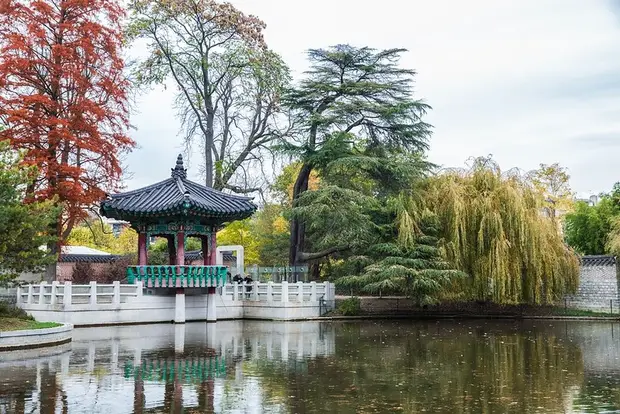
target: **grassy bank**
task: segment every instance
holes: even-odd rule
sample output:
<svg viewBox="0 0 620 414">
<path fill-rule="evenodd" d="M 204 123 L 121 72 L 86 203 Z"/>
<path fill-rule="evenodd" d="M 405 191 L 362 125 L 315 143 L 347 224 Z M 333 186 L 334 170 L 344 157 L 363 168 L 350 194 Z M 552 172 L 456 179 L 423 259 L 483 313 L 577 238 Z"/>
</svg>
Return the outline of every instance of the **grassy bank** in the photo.
<svg viewBox="0 0 620 414">
<path fill-rule="evenodd" d="M 27 330 L 34 329 L 40 329 L 51 328 L 56 327 L 62 325 L 54 322 L 38 322 L 34 320 L 9 317 L 4 317 L 0 316 L 0 332 L 5 331 Z"/>
<path fill-rule="evenodd" d="M 62 325 L 54 322 L 38 322 L 21 309 L 12 305 L 0 301 L 0 332 L 5 331 L 27 330 L 34 329 L 40 329 L 56 327 Z"/>
</svg>

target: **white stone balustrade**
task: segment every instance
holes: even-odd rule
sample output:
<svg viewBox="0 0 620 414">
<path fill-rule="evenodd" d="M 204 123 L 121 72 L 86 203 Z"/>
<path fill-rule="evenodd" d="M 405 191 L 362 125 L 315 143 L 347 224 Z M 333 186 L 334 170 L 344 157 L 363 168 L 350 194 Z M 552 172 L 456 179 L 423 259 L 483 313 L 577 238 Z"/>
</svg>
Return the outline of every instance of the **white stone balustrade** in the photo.
<svg viewBox="0 0 620 414">
<path fill-rule="evenodd" d="M 114 282 L 110 284 L 100 284 L 93 282 L 87 285 L 74 285 L 70 282 L 65 282 L 63 286 L 57 282 L 50 284 L 44 282 L 40 284 L 23 286 L 17 289 L 17 303 L 21 305 L 60 305 L 64 307 L 87 304 L 94 306 L 106 304 L 119 305 L 127 302 L 128 298 L 141 296 L 143 291 L 141 282 L 131 285 Z M 279 283 L 270 282 L 264 283 L 255 282 L 249 283 L 235 283 L 225 285 L 222 291 L 222 300 L 229 301 L 249 300 L 260 302 L 315 302 L 322 298 L 326 301 L 335 299 L 335 292 L 332 285 L 328 282 L 320 283 L 313 282 L 307 283 L 300 282 L 294 283 L 283 282 Z"/>
<path fill-rule="evenodd" d="M 298 320 L 318 317 L 335 307 L 335 286 L 329 282 L 291 283 L 286 282 L 276 283 L 231 283 L 217 289 L 216 295 L 207 295 L 205 289 L 186 289 L 183 304 L 177 303 L 175 293 L 146 288 L 140 282 L 130 285 L 117 282 L 110 284 L 100 284 L 93 281 L 87 285 L 54 282 L 23 286 L 17 289 L 17 304 L 38 320 L 71 323 L 76 326 L 89 325 L 166 322 L 179 319 L 177 314 L 180 309 L 185 309 L 185 318 L 180 322 L 198 320 L 249 319 Z M 211 306 L 215 306 L 215 318 L 207 313 L 209 302 L 211 296 Z"/>
<path fill-rule="evenodd" d="M 54 282 L 51 285 L 44 282 L 38 285 L 32 285 L 22 286 L 17 288 L 17 304 L 23 308 L 27 308 L 31 305 L 47 305 L 60 306 L 66 309 L 70 309 L 72 305 L 82 305 L 87 304 L 94 307 L 98 305 L 113 305 L 117 306 L 127 302 L 128 298 L 142 296 L 142 292 L 143 288 L 141 282 L 133 285 L 121 285 L 119 281 L 111 284 L 99 284 L 96 282 L 91 282 L 87 285 L 74 285 L 70 282 L 65 282 L 64 285 Z"/>
</svg>

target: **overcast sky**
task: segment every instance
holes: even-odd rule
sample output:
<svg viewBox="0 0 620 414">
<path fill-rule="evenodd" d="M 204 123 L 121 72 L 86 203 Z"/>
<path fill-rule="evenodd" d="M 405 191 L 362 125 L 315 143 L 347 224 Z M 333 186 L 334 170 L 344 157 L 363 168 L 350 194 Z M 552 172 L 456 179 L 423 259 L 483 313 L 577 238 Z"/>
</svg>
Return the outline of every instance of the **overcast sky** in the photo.
<svg viewBox="0 0 620 414">
<path fill-rule="evenodd" d="M 427 119 L 435 128 L 431 143 L 430 160 L 445 167 L 463 166 L 470 156 L 493 155 L 504 170 L 514 167 L 530 170 L 541 164 L 558 162 L 569 169 L 573 189 L 580 195 L 608 191 L 620 176 L 620 0 L 383 0 L 378 2 L 346 0 L 237 0 L 231 2 L 245 13 L 257 15 L 267 23 L 266 40 L 270 48 L 282 55 L 297 79 L 306 68 L 305 50 L 344 43 L 379 48 L 403 47 L 409 50 L 402 61 L 403 66 L 417 70 L 416 95 L 434 107 Z M 138 129 L 131 133 L 140 146 L 128 159 L 133 176 L 127 183 L 131 189 L 166 178 L 180 150 L 179 124 L 171 107 L 172 91 L 158 88 L 141 99 L 132 122 Z M 198 171 L 194 163 L 188 174 L 197 179 Z"/>
</svg>

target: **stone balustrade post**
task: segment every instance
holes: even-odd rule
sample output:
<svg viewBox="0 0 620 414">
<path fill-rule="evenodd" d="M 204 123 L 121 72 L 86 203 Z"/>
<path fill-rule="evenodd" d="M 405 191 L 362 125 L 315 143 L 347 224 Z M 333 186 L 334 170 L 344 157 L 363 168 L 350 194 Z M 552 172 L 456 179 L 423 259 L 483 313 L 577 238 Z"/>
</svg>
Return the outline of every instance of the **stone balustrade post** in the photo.
<svg viewBox="0 0 620 414">
<path fill-rule="evenodd" d="M 17 295 L 16 299 L 16 303 L 18 307 L 22 304 L 22 294 L 21 287 L 18 285 L 16 289 L 16 295 Z"/>
<path fill-rule="evenodd" d="M 273 302 L 273 283 L 274 282 L 270 281 L 267 284 L 266 302 Z"/>
<path fill-rule="evenodd" d="M 238 301 L 239 299 L 239 284 L 235 282 L 233 284 L 233 301 Z"/>
<path fill-rule="evenodd" d="M 57 281 L 53 281 L 51 285 L 51 289 L 50 304 L 52 305 L 56 305 L 57 303 L 57 293 L 58 283 Z"/>
<path fill-rule="evenodd" d="M 300 281 L 298 282 L 297 283 L 297 288 L 298 302 L 301 303 L 303 302 L 304 298 L 304 283 Z"/>
<path fill-rule="evenodd" d="M 311 283 L 310 281 L 311 289 L 311 293 L 310 300 L 311 302 L 315 302 L 318 300 L 317 295 L 317 287 L 316 282 L 312 281 Z"/>
<path fill-rule="evenodd" d="M 64 285 L 63 294 L 63 307 L 65 311 L 70 309 L 72 304 L 72 282 L 68 281 L 65 281 Z"/>
<path fill-rule="evenodd" d="M 253 283 L 253 300 L 255 301 L 259 301 L 259 292 L 258 290 L 259 286 L 259 282 L 255 281 Z"/>
<path fill-rule="evenodd" d="M 136 291 L 137 297 L 142 297 L 143 295 L 143 283 L 142 281 L 138 281 L 137 283 L 136 281 Z"/>
<path fill-rule="evenodd" d="M 113 284 L 113 298 L 112 303 L 114 306 L 119 307 L 121 303 L 120 288 L 120 281 L 114 281 Z"/>
<path fill-rule="evenodd" d="M 28 305 L 32 305 L 33 303 L 33 285 L 31 284 L 28 285 L 28 290 L 27 303 Z"/>
<path fill-rule="evenodd" d="M 326 282 L 323 283 L 324 287 L 324 300 L 330 300 L 330 283 L 326 281 Z"/>
<path fill-rule="evenodd" d="M 47 283 L 48 282 L 42 281 L 39 286 L 39 305 L 44 305 L 45 303 L 45 294 Z"/>
<path fill-rule="evenodd" d="M 281 281 L 281 302 L 289 303 L 289 288 L 288 283 L 287 281 L 283 281 L 282 283 Z"/>
<path fill-rule="evenodd" d="M 89 283 L 90 287 L 90 298 L 89 303 L 92 307 L 97 305 L 97 283 L 96 281 L 92 281 Z"/>
</svg>

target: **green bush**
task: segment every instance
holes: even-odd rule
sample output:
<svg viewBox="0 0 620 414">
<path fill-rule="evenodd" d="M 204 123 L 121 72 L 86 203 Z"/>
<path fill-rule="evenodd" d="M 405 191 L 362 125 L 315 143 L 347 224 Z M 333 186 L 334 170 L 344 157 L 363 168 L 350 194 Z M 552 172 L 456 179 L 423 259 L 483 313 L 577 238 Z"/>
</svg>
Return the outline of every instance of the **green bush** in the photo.
<svg viewBox="0 0 620 414">
<path fill-rule="evenodd" d="M 359 297 L 351 297 L 342 301 L 339 306 L 338 309 L 341 314 L 345 316 L 356 316 L 360 314 L 361 310 L 361 303 Z"/>
<path fill-rule="evenodd" d="M 34 320 L 31 316 L 26 313 L 23 309 L 19 308 L 15 305 L 0 301 L 0 317 L 11 318 Z"/>
</svg>

